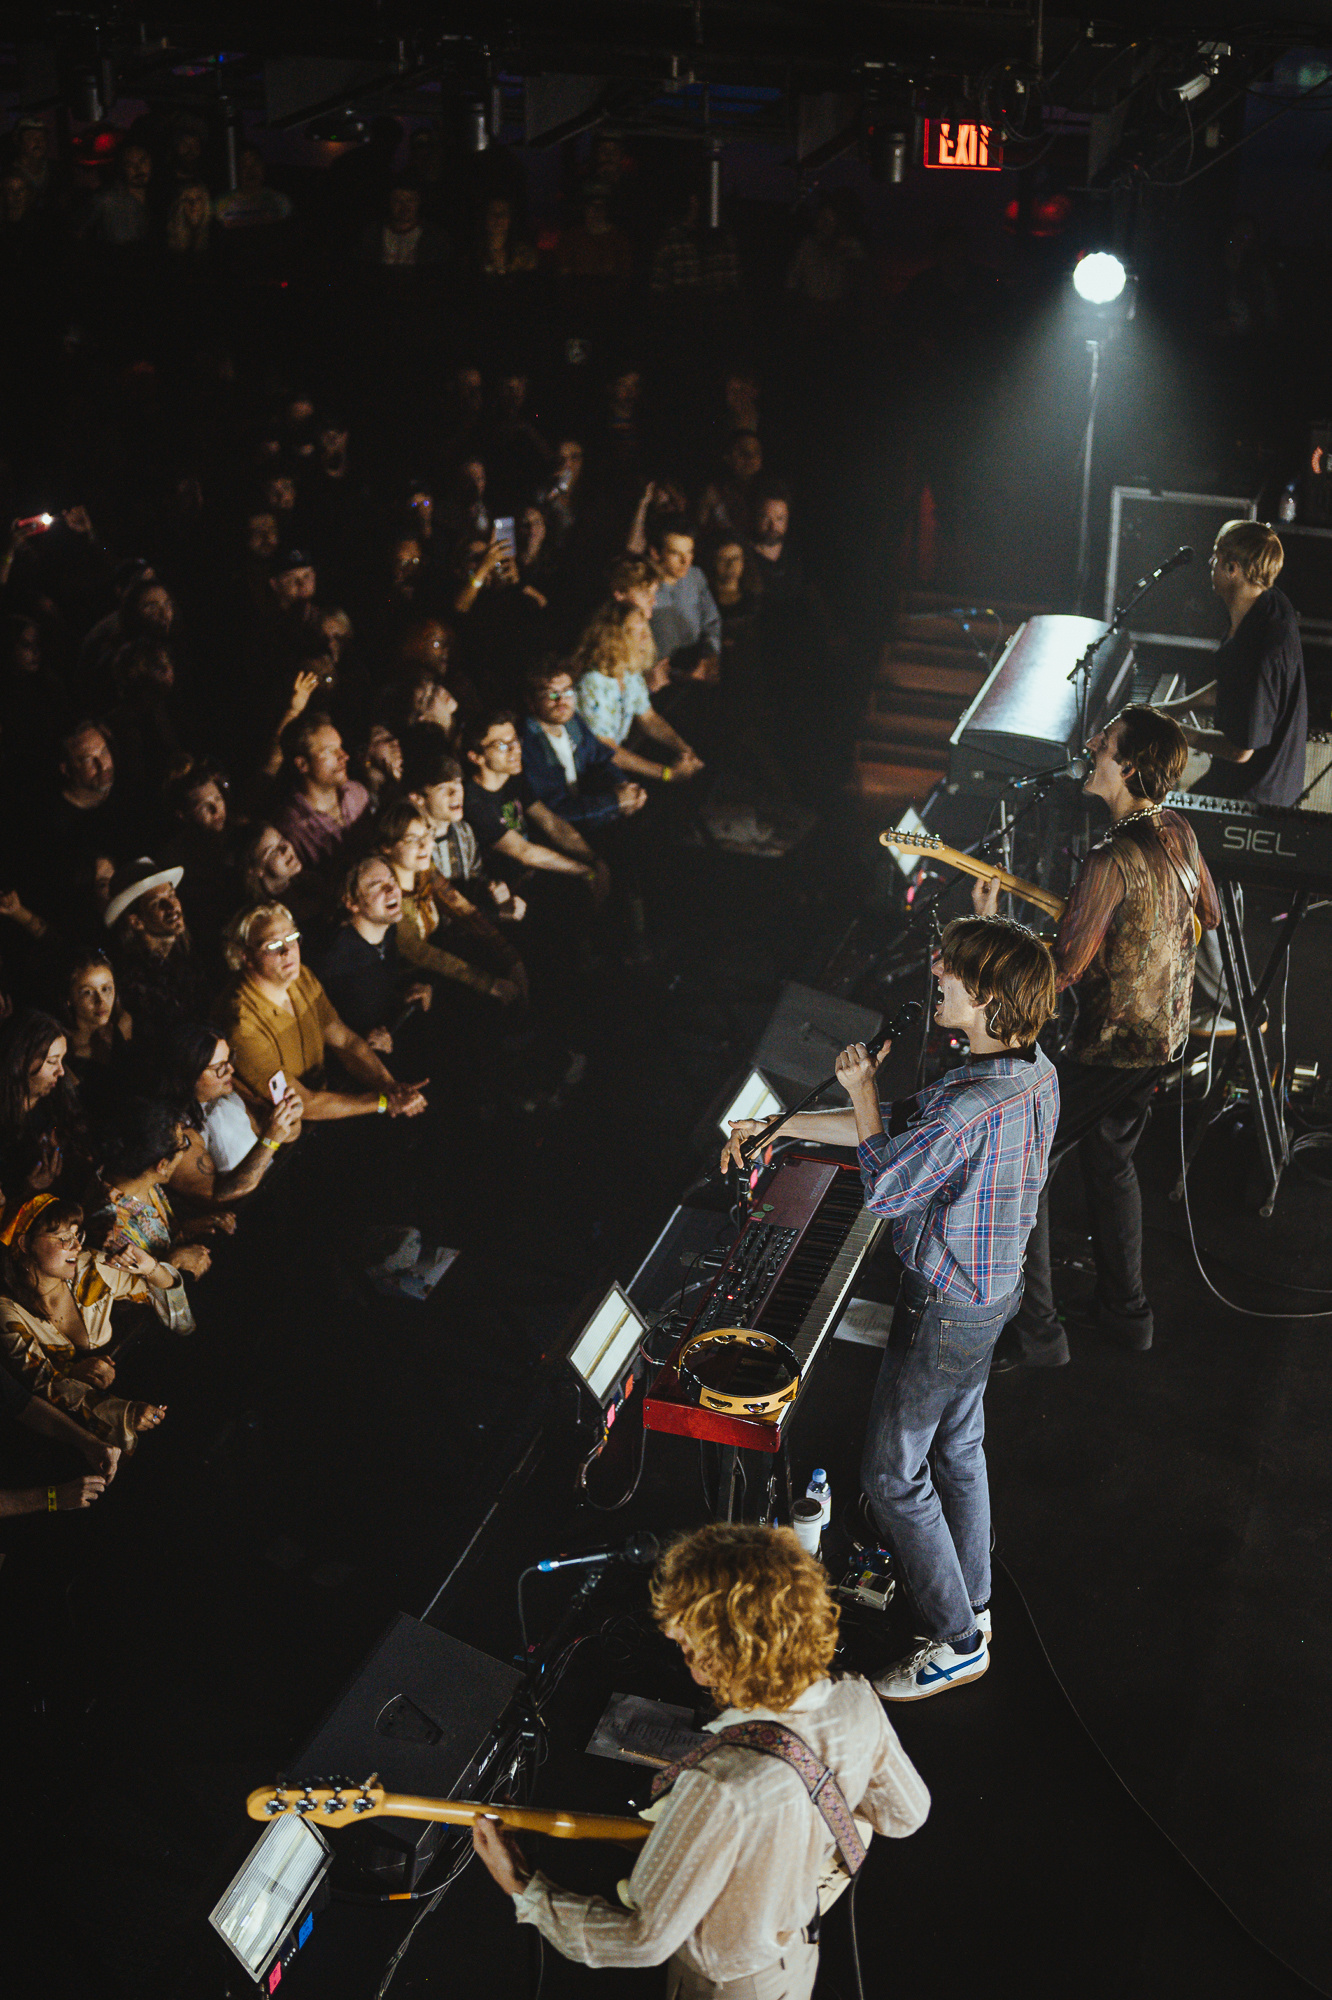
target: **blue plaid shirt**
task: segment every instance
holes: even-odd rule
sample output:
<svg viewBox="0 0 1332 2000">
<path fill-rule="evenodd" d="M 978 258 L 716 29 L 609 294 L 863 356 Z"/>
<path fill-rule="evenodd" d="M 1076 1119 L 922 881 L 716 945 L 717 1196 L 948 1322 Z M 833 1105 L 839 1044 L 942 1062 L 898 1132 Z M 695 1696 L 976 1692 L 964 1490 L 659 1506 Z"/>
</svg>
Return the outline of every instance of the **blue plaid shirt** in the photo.
<svg viewBox="0 0 1332 2000">
<path fill-rule="evenodd" d="M 902 1264 L 947 1296 L 971 1305 L 996 1303 L 1018 1285 L 1027 1238 L 1034 1224 L 1060 1104 L 1055 1068 L 1038 1047 L 1032 1060 L 1022 1055 L 971 1058 L 919 1093 L 907 1128 L 899 1137 L 877 1136 L 861 1144 L 858 1155 L 867 1206 L 874 1213 L 893 1218 L 893 1244 Z"/>
</svg>

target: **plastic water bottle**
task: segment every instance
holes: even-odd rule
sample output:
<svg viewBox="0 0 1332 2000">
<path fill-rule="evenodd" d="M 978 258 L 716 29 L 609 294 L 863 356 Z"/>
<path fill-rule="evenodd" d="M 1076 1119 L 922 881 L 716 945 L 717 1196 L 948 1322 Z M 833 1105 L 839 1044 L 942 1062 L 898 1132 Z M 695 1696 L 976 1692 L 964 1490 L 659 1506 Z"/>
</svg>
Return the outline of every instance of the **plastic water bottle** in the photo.
<svg viewBox="0 0 1332 2000">
<path fill-rule="evenodd" d="M 1297 516 L 1298 481 L 1292 479 L 1283 487 L 1278 506 L 1278 520 L 1283 523 L 1294 523 Z"/>
<path fill-rule="evenodd" d="M 818 1503 L 821 1509 L 821 1526 L 826 1529 L 831 1519 L 832 1500 L 831 1489 L 826 1470 L 821 1467 L 815 1467 L 806 1491 L 806 1497 L 810 1500 Z"/>
</svg>

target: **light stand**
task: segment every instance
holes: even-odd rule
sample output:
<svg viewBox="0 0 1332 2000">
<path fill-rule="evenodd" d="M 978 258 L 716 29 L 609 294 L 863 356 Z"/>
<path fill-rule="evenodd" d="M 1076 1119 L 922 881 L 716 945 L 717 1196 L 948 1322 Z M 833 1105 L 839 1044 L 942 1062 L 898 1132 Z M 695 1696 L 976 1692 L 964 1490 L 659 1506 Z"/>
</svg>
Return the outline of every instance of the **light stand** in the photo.
<svg viewBox="0 0 1332 2000">
<path fill-rule="evenodd" d="M 1090 358 L 1087 419 L 1084 431 L 1081 458 L 1079 532 L 1076 580 L 1076 602 L 1079 615 L 1086 615 L 1086 600 L 1090 571 L 1090 493 L 1095 431 L 1100 388 L 1102 349 L 1105 343 L 1101 335 L 1086 338 L 1085 345 Z"/>
</svg>

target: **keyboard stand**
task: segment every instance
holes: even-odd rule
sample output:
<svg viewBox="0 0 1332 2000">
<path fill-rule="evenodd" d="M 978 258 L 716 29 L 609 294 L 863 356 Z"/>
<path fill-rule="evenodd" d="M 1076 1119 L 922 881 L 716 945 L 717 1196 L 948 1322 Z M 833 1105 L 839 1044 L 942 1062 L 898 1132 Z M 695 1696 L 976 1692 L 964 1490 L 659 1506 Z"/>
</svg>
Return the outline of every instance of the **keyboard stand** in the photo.
<svg viewBox="0 0 1332 2000">
<path fill-rule="evenodd" d="M 1282 1106 L 1277 1102 L 1261 1031 L 1267 994 L 1287 962 L 1293 938 L 1313 893 L 1309 888 L 1297 891 L 1278 933 L 1259 981 L 1255 986 L 1244 940 L 1236 881 L 1221 877 L 1217 882 L 1221 911 L 1218 939 L 1231 1014 L 1237 1026 L 1236 1036 L 1200 1107 L 1200 1115 L 1185 1152 L 1185 1170 L 1191 1165 L 1205 1134 L 1226 1108 L 1226 1089 L 1242 1058 L 1249 1081 L 1259 1156 L 1260 1215 L 1271 1216 L 1281 1178 L 1291 1154 Z M 1182 1195 L 1182 1182 L 1175 1187 L 1173 1199 Z"/>
<path fill-rule="evenodd" d="M 721 1522 L 743 1521 L 752 1476 L 755 1490 L 761 1497 L 758 1519 L 764 1525 L 791 1525 L 793 1520 L 793 1500 L 787 1443 L 784 1433 L 776 1453 L 762 1452 L 734 1445 L 721 1446 L 714 1519 Z"/>
</svg>

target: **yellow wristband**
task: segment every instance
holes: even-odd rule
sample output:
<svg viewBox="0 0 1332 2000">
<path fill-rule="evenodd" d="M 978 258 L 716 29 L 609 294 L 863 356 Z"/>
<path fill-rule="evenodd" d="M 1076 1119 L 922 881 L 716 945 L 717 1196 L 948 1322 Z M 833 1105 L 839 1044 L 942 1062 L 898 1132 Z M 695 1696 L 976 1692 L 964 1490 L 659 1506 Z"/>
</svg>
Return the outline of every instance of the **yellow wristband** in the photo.
<svg viewBox="0 0 1332 2000">
<path fill-rule="evenodd" d="M 378 1099 L 377 1110 L 380 1115 L 387 1113 L 389 1106 L 389 1101 L 387 1095 L 381 1093 Z"/>
<path fill-rule="evenodd" d="M 672 774 L 671 767 L 667 764 L 661 765 L 661 783 L 670 782 Z"/>
<path fill-rule="evenodd" d="M 262 1138 L 260 1143 L 275 1155 L 280 1149 L 281 1142 L 277 1140 L 269 1138 Z"/>
<path fill-rule="evenodd" d="M 53 1485 L 47 1489 L 47 1511 L 53 1512 L 58 1511 L 58 1505 L 57 1490 Z"/>
</svg>

